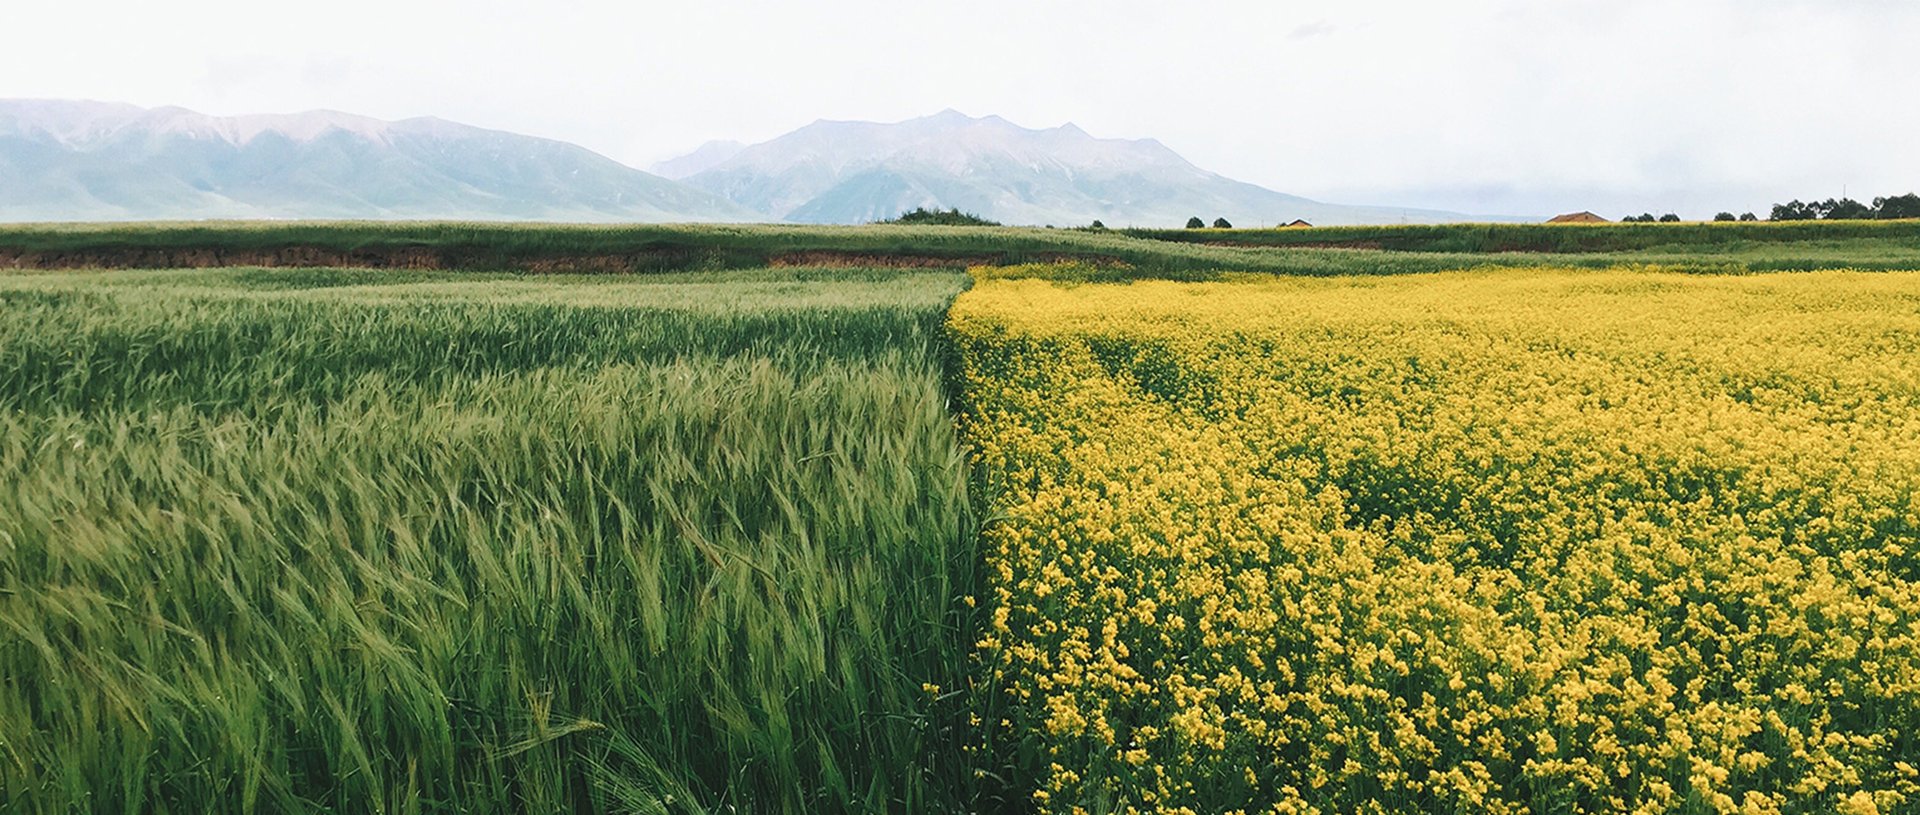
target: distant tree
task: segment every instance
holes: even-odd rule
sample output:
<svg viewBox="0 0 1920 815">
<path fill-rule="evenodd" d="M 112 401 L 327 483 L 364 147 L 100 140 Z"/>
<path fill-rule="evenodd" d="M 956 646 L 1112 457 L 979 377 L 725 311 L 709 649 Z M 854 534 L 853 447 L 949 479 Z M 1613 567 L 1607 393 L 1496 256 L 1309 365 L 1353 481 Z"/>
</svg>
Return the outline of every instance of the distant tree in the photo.
<svg viewBox="0 0 1920 815">
<path fill-rule="evenodd" d="M 1199 229 L 1205 227 L 1205 222 L 1197 216 L 1189 218 L 1186 224 L 1186 229 Z"/>
<path fill-rule="evenodd" d="M 1717 222 L 1731 222 L 1736 220 L 1736 217 L 1732 212 L 1718 212 L 1714 217 L 1713 220 Z"/>
<path fill-rule="evenodd" d="M 1211 227 L 1218 229 L 1232 229 L 1232 224 L 1223 217 L 1219 217 L 1214 220 Z"/>
<path fill-rule="evenodd" d="M 1742 222 L 1754 222 L 1758 220 L 1755 214 L 1751 212 L 1744 212 L 1739 216 L 1738 220 Z"/>
<path fill-rule="evenodd" d="M 1644 213 L 1632 220 L 1643 223 L 1652 223 L 1656 222 L 1656 218 L 1650 213 Z"/>
<path fill-rule="evenodd" d="M 1788 221 L 1811 220 L 1818 218 L 1818 211 L 1796 199 L 1786 204 L 1776 204 L 1772 207 L 1769 220 L 1776 221 Z"/>
<path fill-rule="evenodd" d="M 1107 228 L 1101 220 L 1095 219 L 1090 225 L 1089 229 L 1096 231 L 1106 230 Z"/>
<path fill-rule="evenodd" d="M 1920 195 L 1910 193 L 1906 195 L 1873 199 L 1873 208 L 1877 218 L 1887 219 L 1920 218 Z"/>
<path fill-rule="evenodd" d="M 963 212 L 955 208 L 947 210 L 930 210 L 924 207 L 918 207 L 895 218 L 878 222 L 889 224 L 966 226 L 1001 226 L 998 222 L 989 220 L 972 213 Z"/>
<path fill-rule="evenodd" d="M 1865 217 L 1874 217 L 1874 211 L 1852 198 L 1829 198 L 1823 202 L 1809 202 L 1806 209 L 1812 212 L 1812 217 L 1817 217 L 1823 221 L 1856 221 Z"/>
<path fill-rule="evenodd" d="M 1675 213 L 1668 213 L 1660 216 L 1657 222 L 1664 223 L 1677 223 L 1681 220 Z"/>
<path fill-rule="evenodd" d="M 1822 218 L 1833 220 L 1854 220 L 1869 219 L 1875 217 L 1875 212 L 1873 208 L 1849 198 L 1836 199 L 1829 199 L 1818 205 L 1820 209 Z"/>
<path fill-rule="evenodd" d="M 1774 204 L 1769 220 L 1781 221 L 1800 220 L 1843 220 L 1920 218 L 1920 195 L 1910 193 L 1902 196 L 1873 198 L 1870 205 L 1848 198 L 1817 200 L 1804 203 L 1796 199 L 1785 204 Z"/>
</svg>

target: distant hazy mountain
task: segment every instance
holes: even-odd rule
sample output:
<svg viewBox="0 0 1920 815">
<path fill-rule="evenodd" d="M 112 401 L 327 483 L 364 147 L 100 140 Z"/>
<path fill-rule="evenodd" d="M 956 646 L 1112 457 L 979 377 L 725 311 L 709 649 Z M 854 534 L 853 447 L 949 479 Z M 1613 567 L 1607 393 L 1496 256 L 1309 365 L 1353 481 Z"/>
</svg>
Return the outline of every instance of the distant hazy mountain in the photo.
<svg viewBox="0 0 1920 815">
<path fill-rule="evenodd" d="M 606 221 L 744 221 L 764 218 L 721 198 L 629 167 L 572 144 L 425 118 L 390 122 L 330 111 L 218 118 L 178 108 L 145 109 L 129 105 L 53 100 L 0 100 L 0 221 L 239 218 L 417 218 Z"/>
<path fill-rule="evenodd" d="M 822 121 L 756 146 L 718 140 L 645 173 L 572 144 L 425 118 L 391 122 L 336 112 L 218 117 L 181 109 L 58 100 L 0 100 L 0 221 L 240 218 L 497 219 L 591 221 L 774 221 L 857 223 L 892 217 L 915 207 L 957 208 L 1013 224 L 1173 226 L 1193 216 L 1251 226 L 1303 219 L 1319 224 L 1470 220 L 1456 213 L 1322 203 L 1238 182 L 1196 167 L 1154 140 L 1096 139 L 1073 125 L 1044 130 L 1024 129 L 998 117 L 972 118 L 953 111 L 893 124 Z"/>
<path fill-rule="evenodd" d="M 1190 217 L 1225 218 L 1242 227 L 1304 219 L 1317 224 L 1424 222 L 1474 220 L 1472 216 L 1436 211 L 1326 204 L 1236 181 L 1196 167 L 1155 140 L 1097 139 L 1071 124 L 1046 130 L 1025 129 L 996 116 L 975 118 L 950 110 L 935 115 L 893 124 L 823 120 L 770 141 L 740 149 L 714 163 L 723 150 L 710 144 L 700 152 L 659 167 L 682 170 L 710 162 L 711 166 L 686 174 L 684 181 L 775 219 L 814 223 L 858 223 L 891 217 L 915 207 L 957 208 L 1007 223 L 1081 225 L 1098 218 L 1110 226 L 1178 226 Z"/>
<path fill-rule="evenodd" d="M 734 157 L 749 146 L 741 142 L 730 140 L 714 140 L 706 143 L 691 153 L 672 159 L 656 163 L 648 169 L 656 175 L 675 180 L 683 179 L 716 166 Z"/>
</svg>

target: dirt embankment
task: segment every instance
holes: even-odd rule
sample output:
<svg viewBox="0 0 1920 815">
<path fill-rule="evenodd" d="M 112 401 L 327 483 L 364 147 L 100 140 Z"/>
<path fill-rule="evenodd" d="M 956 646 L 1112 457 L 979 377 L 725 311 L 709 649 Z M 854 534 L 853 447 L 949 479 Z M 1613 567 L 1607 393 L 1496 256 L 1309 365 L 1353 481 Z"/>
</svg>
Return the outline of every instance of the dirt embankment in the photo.
<svg viewBox="0 0 1920 815">
<path fill-rule="evenodd" d="M 0 269 L 132 269 L 258 267 L 298 268 L 331 267 L 413 270 L 517 271 L 544 274 L 579 273 L 621 273 L 686 268 L 713 264 L 712 253 L 681 247 L 653 248 L 621 253 L 540 255 L 527 257 L 504 257 L 454 249 L 418 246 L 344 250 L 302 246 L 261 249 L 170 248 L 107 248 L 64 251 L 24 251 L 0 247 Z"/>
<path fill-rule="evenodd" d="M 0 248 L 0 269 L 100 269 L 259 267 L 337 267 L 418 270 L 490 270 L 547 273 L 616 273 L 720 265 L 756 265 L 756 258 L 715 258 L 696 250 L 678 248 L 645 250 L 616 254 L 550 255 L 522 258 L 476 258 L 425 247 L 346 251 L 299 246 L 270 249 L 136 249 L 120 248 L 71 251 L 24 251 Z M 816 251 L 796 251 L 776 254 L 763 260 L 766 265 L 777 267 L 949 268 L 1001 262 L 997 257 L 939 257 L 923 255 Z"/>
<path fill-rule="evenodd" d="M 313 247 L 284 247 L 270 250 L 228 250 L 205 248 L 179 249 L 133 249 L 125 248 L 47 252 L 0 249 L 0 268 L 21 269 L 136 268 L 203 268 L 245 266 L 280 267 L 350 267 L 430 270 L 446 268 L 438 252 L 420 247 L 373 251 L 350 251 L 326 250 Z"/>
<path fill-rule="evenodd" d="M 1296 249 L 1336 249 L 1381 250 L 1386 247 L 1380 241 L 1368 240 L 1352 240 L 1348 241 L 1320 241 L 1274 244 L 1267 244 L 1252 242 L 1218 241 L 1206 241 L 1204 245 L 1244 249 L 1271 249 L 1275 250 Z"/>
<path fill-rule="evenodd" d="M 794 267 L 926 269 L 997 265 L 1017 262 L 1123 264 L 1119 258 L 1067 253 L 1045 253 L 1017 258 L 992 254 L 941 256 L 908 252 L 862 252 L 831 250 L 798 250 L 770 253 L 676 246 L 648 248 L 618 253 L 582 254 L 546 254 L 518 257 L 505 257 L 454 248 L 419 246 L 344 250 L 302 246 L 261 249 L 107 247 L 77 250 L 29 251 L 0 247 L 0 269 L 142 269 L 246 267 L 336 267 L 411 270 L 508 271 L 541 274 L 625 273 L 706 268 Z"/>
<path fill-rule="evenodd" d="M 774 267 L 882 268 L 944 268 L 994 264 L 1003 262 L 1002 258 L 990 256 L 949 257 L 903 254 L 859 253 L 832 251 L 797 251 L 777 254 L 769 258 L 768 265 Z"/>
</svg>

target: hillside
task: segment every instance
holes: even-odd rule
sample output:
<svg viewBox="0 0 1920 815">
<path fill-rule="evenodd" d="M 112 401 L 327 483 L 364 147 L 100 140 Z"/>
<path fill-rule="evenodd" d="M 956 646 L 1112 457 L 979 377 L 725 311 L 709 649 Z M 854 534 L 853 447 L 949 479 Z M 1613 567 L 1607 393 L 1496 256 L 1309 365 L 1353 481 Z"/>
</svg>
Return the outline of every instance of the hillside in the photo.
<svg viewBox="0 0 1920 815">
<path fill-rule="evenodd" d="M 0 100 L 0 222 L 250 219 L 483 220 L 603 222 L 772 222 L 859 224 L 889 218 L 916 207 L 956 208 L 1010 224 L 1071 226 L 1098 220 L 1115 227 L 1171 227 L 1195 216 L 1254 226 L 1304 219 L 1319 225 L 1429 223 L 1488 220 L 1450 212 L 1329 204 L 1265 189 L 1201 169 L 1154 139 L 1099 139 L 1071 124 L 1044 130 L 1023 128 L 997 116 L 972 117 L 953 111 L 897 123 L 821 121 L 759 145 L 717 140 L 644 172 L 573 144 L 424 117 L 392 121 L 326 110 L 284 115 L 213 116 L 184 109 L 64 100 Z"/>
<path fill-rule="evenodd" d="M 1076 225 L 1098 219 L 1112 226 L 1177 226 L 1193 216 L 1224 217 L 1240 225 L 1274 224 L 1300 218 L 1319 224 L 1367 224 L 1472 220 L 1459 213 L 1328 204 L 1243 183 L 1199 168 L 1157 141 L 1097 138 L 1071 124 L 1043 130 L 1027 129 L 997 116 L 971 117 L 952 110 L 893 124 L 823 120 L 772 140 L 740 149 L 712 145 L 664 167 L 701 165 L 724 149 L 732 155 L 684 178 L 688 183 L 775 219 L 805 223 L 860 223 L 882 219 L 916 207 L 956 208 L 1006 223 Z"/>
<path fill-rule="evenodd" d="M 71 101 L 0 100 L 0 214 L 3 221 L 247 218 L 325 218 L 622 221 L 745 221 L 756 216 L 724 200 L 632 168 L 572 144 L 428 118 L 386 121 L 325 110 L 289 115 L 211 116 L 182 109 Z"/>
</svg>

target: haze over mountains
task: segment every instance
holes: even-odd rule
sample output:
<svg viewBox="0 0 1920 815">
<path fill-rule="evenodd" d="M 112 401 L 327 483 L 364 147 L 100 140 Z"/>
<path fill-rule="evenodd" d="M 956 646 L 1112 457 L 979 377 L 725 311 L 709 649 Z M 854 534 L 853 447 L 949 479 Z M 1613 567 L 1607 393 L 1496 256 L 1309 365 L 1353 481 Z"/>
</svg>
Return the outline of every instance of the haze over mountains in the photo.
<svg viewBox="0 0 1920 815">
<path fill-rule="evenodd" d="M 891 217 L 915 207 L 957 208 L 1010 224 L 1177 226 L 1193 215 L 1251 226 L 1303 219 L 1319 224 L 1472 221 L 1457 213 L 1322 203 L 1239 182 L 1198 168 L 1154 140 L 1097 139 L 1071 124 L 1045 130 L 1026 129 L 995 116 L 975 118 L 952 111 L 893 124 L 821 121 L 764 143 L 714 142 L 644 173 L 574 144 L 426 118 L 389 122 L 327 110 L 287 115 L 211 116 L 183 109 L 60 100 L 0 100 L 0 221 L 256 218 L 450 219 L 571 221 L 861 223 Z"/>
</svg>

